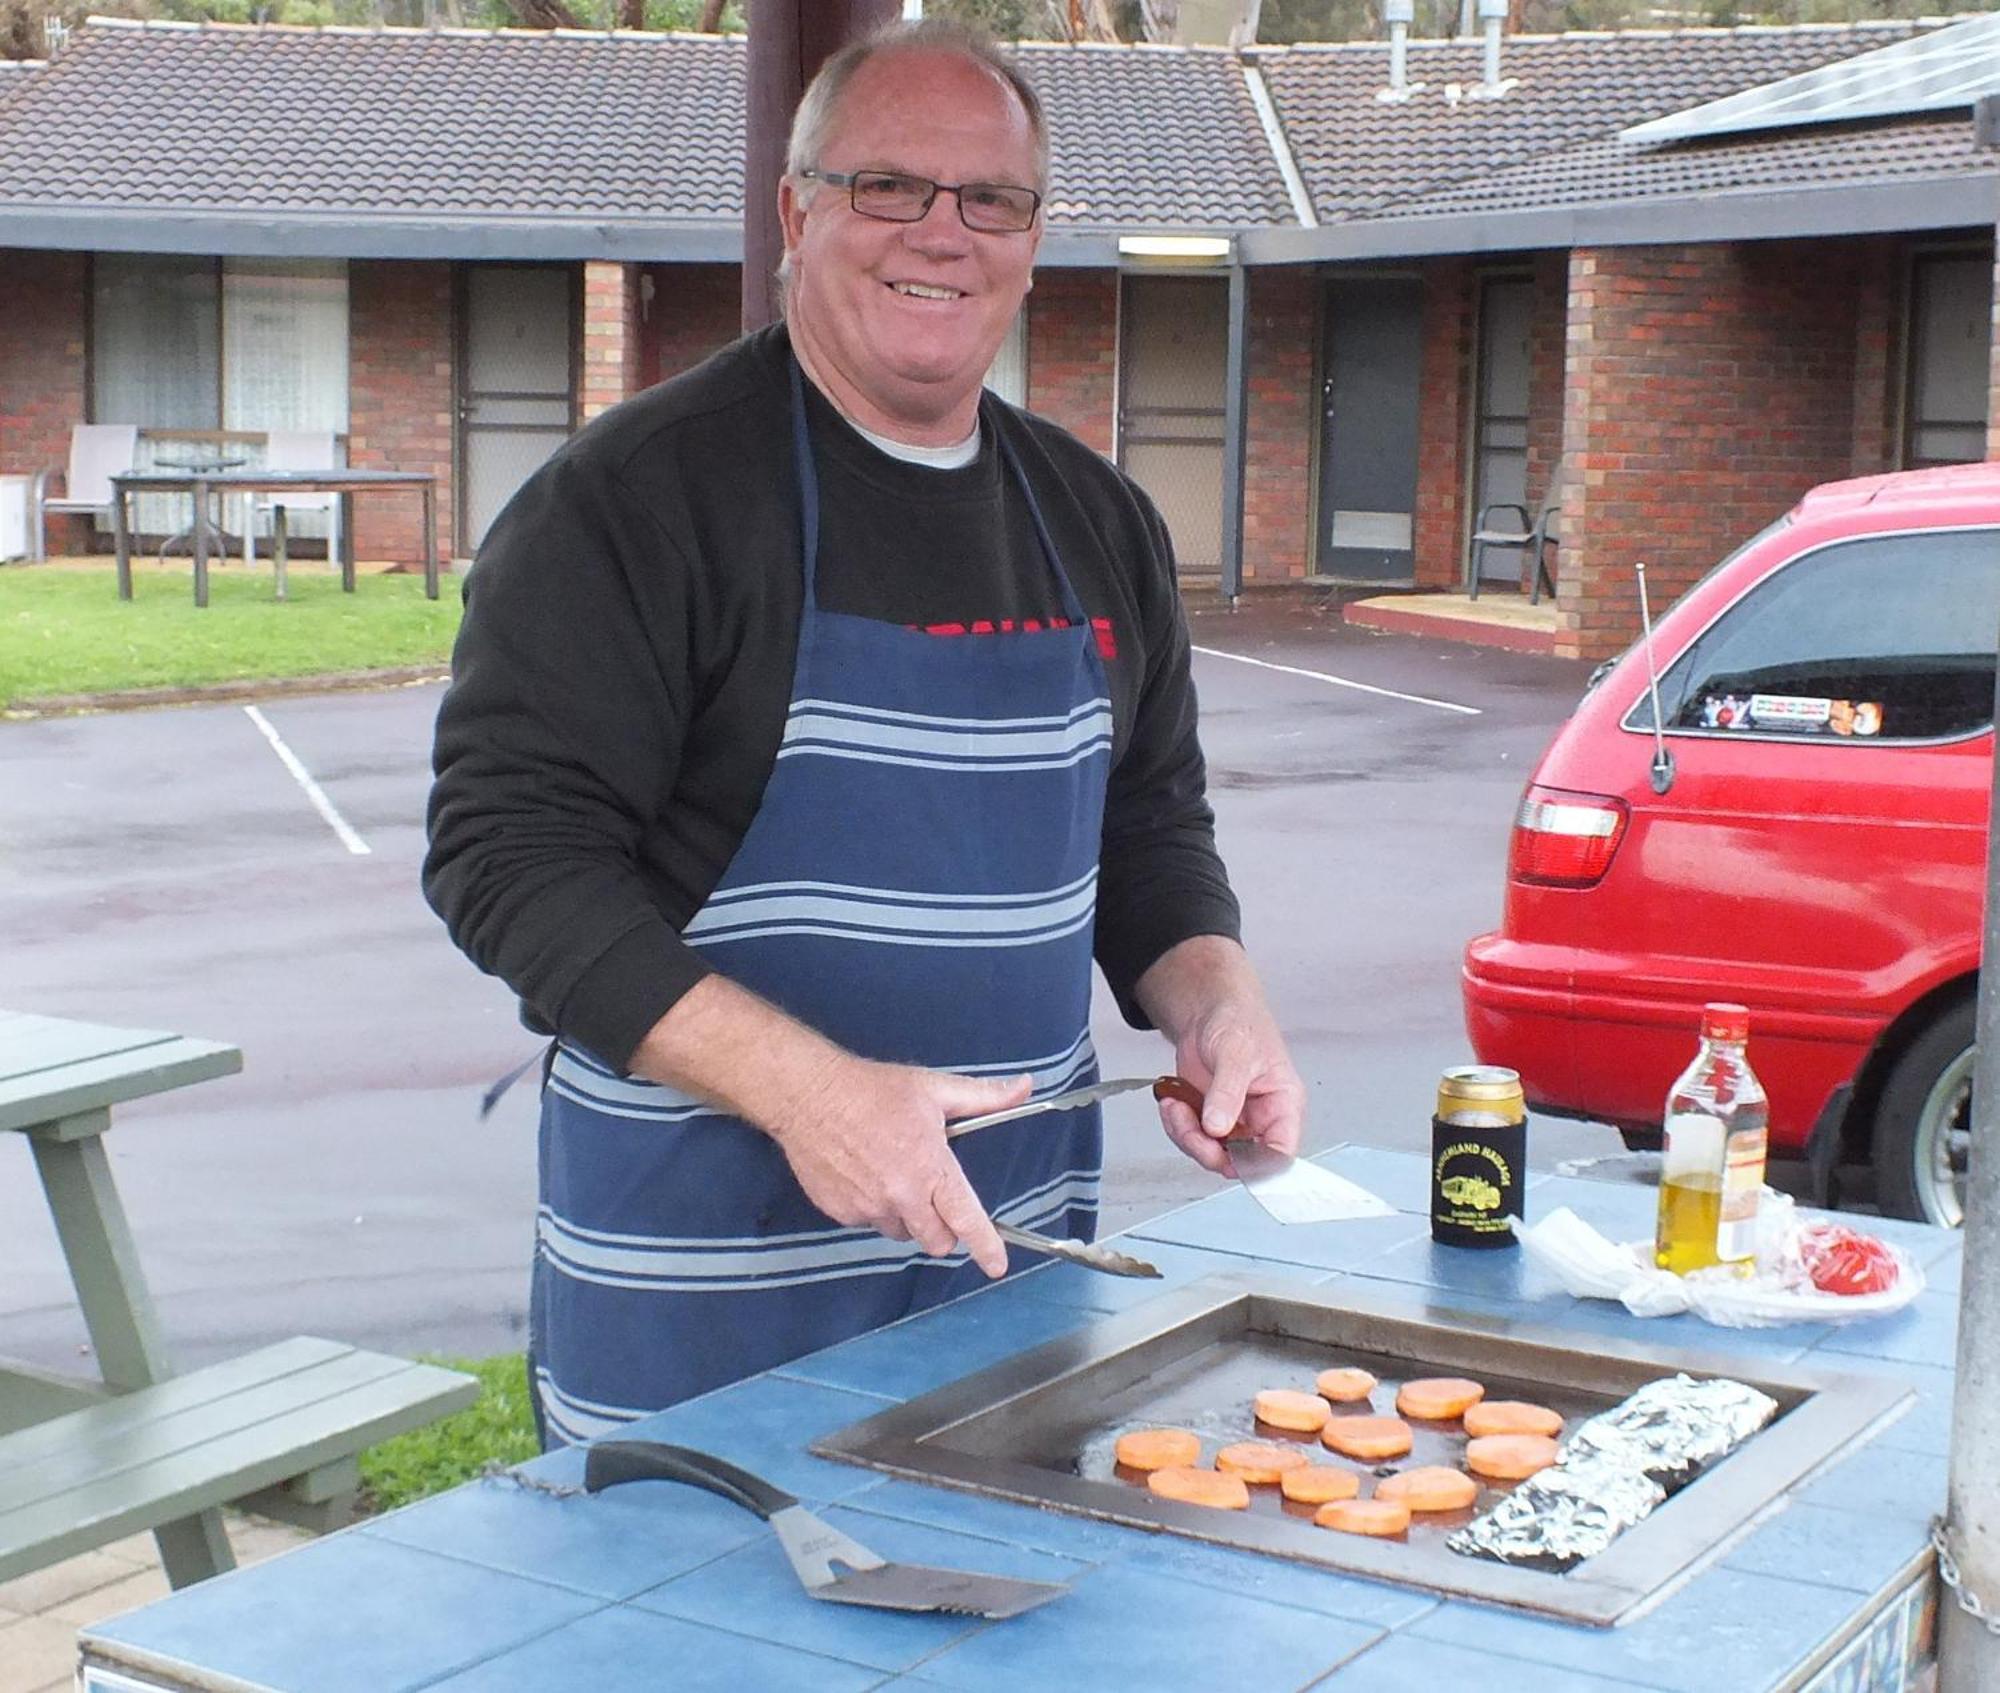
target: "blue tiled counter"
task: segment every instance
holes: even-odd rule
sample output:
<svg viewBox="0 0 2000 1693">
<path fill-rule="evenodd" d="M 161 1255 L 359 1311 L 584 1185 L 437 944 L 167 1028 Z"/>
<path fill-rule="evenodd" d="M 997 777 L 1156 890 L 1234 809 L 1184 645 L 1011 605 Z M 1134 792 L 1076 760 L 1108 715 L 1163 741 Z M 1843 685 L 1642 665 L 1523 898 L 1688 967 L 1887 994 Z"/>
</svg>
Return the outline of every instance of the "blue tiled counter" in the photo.
<svg viewBox="0 0 2000 1693">
<path fill-rule="evenodd" d="M 601 1693 L 626 1689 L 992 1689 L 1297 1690 L 1391 1693 L 1427 1685 L 1491 1690 L 1877 1693 L 1896 1688 L 1931 1594 L 1926 1527 L 1944 1499 L 1960 1236 L 1872 1221 L 1925 1263 L 1932 1289 L 1896 1316 L 1845 1328 L 1716 1329 L 1686 1316 L 1643 1322 L 1604 1302 L 1576 1302 L 1513 1253 L 1463 1253 L 1430 1245 L 1424 1163 L 1412 1156 L 1343 1147 L 1321 1160 L 1390 1198 L 1399 1215 L 1317 1228 L 1279 1228 L 1235 1188 L 1140 1227 L 1129 1240 L 1167 1279 L 1131 1283 L 1052 1263 L 956 1303 L 646 1419 L 632 1433 L 716 1452 L 769 1477 L 885 1557 L 1072 1583 L 1063 1598 L 1008 1622 L 870 1611 L 808 1600 L 768 1529 L 747 1513 L 694 1488 L 653 1486 L 565 1500 L 488 1479 L 199 1586 L 83 1633 L 84 1662 L 105 1687 L 249 1693 Z M 1814 1478 L 1651 1611 L 1612 1631 L 1563 1623 L 1233 1550 L 909 1483 L 811 1456 L 810 1443 L 899 1403 L 1218 1270 L 1246 1270 L 1331 1291 L 1396 1284 L 1430 1305 L 1741 1357 L 1746 1365 L 1806 1359 L 1832 1369 L 1893 1373 L 1916 1389 L 1915 1408 Z M 1531 1217 L 1565 1204 L 1620 1239 L 1650 1231 L 1649 1190 L 1546 1176 L 1530 1185 Z M 525 1466 L 526 1476 L 573 1485 L 582 1461 L 570 1451 Z"/>
</svg>

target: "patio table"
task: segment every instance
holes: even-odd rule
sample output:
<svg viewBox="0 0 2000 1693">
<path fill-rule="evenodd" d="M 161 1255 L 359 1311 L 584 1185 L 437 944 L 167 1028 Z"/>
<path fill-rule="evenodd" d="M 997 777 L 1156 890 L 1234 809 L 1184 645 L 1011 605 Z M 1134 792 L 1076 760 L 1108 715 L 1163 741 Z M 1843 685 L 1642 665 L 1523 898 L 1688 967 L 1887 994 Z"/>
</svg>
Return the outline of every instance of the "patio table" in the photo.
<svg viewBox="0 0 2000 1693">
<path fill-rule="evenodd" d="M 193 498 L 196 516 L 192 531 L 194 598 L 198 608 L 208 605 L 209 526 L 203 520 L 210 495 L 278 491 L 347 493 L 417 490 L 422 498 L 426 596 L 434 600 L 439 595 L 435 477 L 429 472 L 338 468 L 323 470 L 216 470 L 194 468 L 177 471 L 148 470 L 116 474 L 111 478 L 119 598 L 132 599 L 128 497 L 147 492 L 188 492 Z M 341 558 L 342 587 L 347 593 L 355 590 L 355 566 L 351 538 Z M 282 585 L 285 566 L 285 534 L 279 516 L 275 536 L 278 582 Z"/>
<path fill-rule="evenodd" d="M 1020 1690 L 1376 1693 L 1474 1685 L 1490 1693 L 1899 1693 L 1924 1673 L 1936 1599 L 1927 1525 L 1944 1500 L 1960 1240 L 1950 1232 L 1869 1219 L 1926 1264 L 1932 1288 L 1897 1315 L 1857 1325 L 1726 1331 L 1685 1316 L 1642 1322 L 1614 1304 L 1574 1301 L 1515 1252 L 1454 1251 L 1429 1241 L 1425 1160 L 1350 1146 L 1320 1160 L 1390 1199 L 1396 1216 L 1313 1227 L 1280 1228 L 1234 1186 L 1120 1237 L 1164 1272 L 1164 1282 L 1125 1282 L 1047 1263 L 962 1299 L 643 1419 L 629 1434 L 708 1450 L 762 1474 L 884 1557 L 1070 1584 L 1055 1601 L 1008 1621 L 870 1611 L 807 1599 L 768 1529 L 739 1509 L 696 1489 L 648 1483 L 589 1498 L 553 1497 L 489 1477 L 82 1632 L 83 1688 L 222 1693 L 599 1693 L 605 1687 Z M 1694 1566 L 1690 1578 L 1619 1628 L 1593 1627 L 1219 1545 L 917 1483 L 813 1455 L 812 1443 L 919 1396 L 1230 1269 L 1298 1284 L 1316 1298 L 1390 1294 L 1461 1322 L 1560 1328 L 1585 1348 L 1612 1337 L 1721 1356 L 1747 1372 L 1782 1362 L 1897 1378 L 1914 1390 L 1913 1408 L 1844 1449 Z M 1646 1187 L 1543 1175 L 1528 1186 L 1530 1217 L 1564 1204 L 1619 1238 L 1649 1233 L 1654 1195 Z M 573 1487 L 583 1466 L 574 1448 L 523 1465 L 516 1478 Z"/>
</svg>

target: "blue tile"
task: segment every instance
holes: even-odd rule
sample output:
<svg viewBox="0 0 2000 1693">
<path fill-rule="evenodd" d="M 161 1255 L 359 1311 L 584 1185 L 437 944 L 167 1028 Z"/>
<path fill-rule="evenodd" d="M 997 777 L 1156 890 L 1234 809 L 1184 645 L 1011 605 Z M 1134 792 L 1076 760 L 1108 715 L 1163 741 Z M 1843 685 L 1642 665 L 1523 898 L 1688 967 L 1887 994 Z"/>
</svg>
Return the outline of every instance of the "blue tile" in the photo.
<svg viewBox="0 0 2000 1693">
<path fill-rule="evenodd" d="M 266 1564 L 197 1584 L 144 1609 L 90 1629 L 89 1634 L 289 1693 L 400 1693 L 495 1656 L 601 1607 L 595 1599 L 349 1532 L 305 1546 Z"/>
<path fill-rule="evenodd" d="M 1660 1684 L 1608 1679 L 1601 1675 L 1503 1659 L 1483 1651 L 1398 1634 L 1380 1642 L 1357 1659 L 1312 1686 L 1311 1693 L 1409 1693 L 1422 1688 L 1462 1690 L 1477 1689 L 1482 1693 L 1632 1693 L 1633 1689 L 1657 1688 Z"/>
<path fill-rule="evenodd" d="M 765 1531 L 755 1516 L 712 1495 L 683 1486 L 672 1504 L 672 1534 L 663 1533 L 660 1490 L 618 1487 L 595 1497 L 562 1499 L 530 1493 L 499 1479 L 482 1479 L 360 1526 L 357 1533 L 614 1601 L 651 1587 L 736 1548 Z M 538 1461 L 538 1475 L 566 1486 L 581 1481 L 582 1455 L 573 1450 Z"/>
<path fill-rule="evenodd" d="M 780 1640 L 801 1650 L 886 1671 L 909 1670 L 941 1648 L 971 1632 L 993 1626 L 982 1619 L 943 1614 L 906 1614 L 815 1600 L 807 1596 L 773 1534 L 752 1545 L 630 1600 L 631 1605 L 759 1639 Z M 1087 1564 L 913 1523 L 837 1508 L 823 1513 L 824 1519 L 886 1559 L 1038 1580 L 1068 1582 L 1088 1573 Z M 1069 1594 L 1041 1608 L 1046 1612 L 1069 1604 Z M 1018 1617 L 1006 1625 L 1011 1631 L 1026 1619 Z"/>
<path fill-rule="evenodd" d="M 861 1693 L 882 1683 L 876 1670 L 718 1631 L 679 1619 L 627 1608 L 603 1611 L 566 1626 L 484 1664 L 435 1684 L 428 1693 L 593 1693 L 647 1693 L 670 1683 L 674 1693 L 738 1693 L 757 1688 L 810 1688 L 815 1693 Z"/>
<path fill-rule="evenodd" d="M 1755 1364 L 1794 1361 L 1827 1332 L 1822 1324 L 1790 1324 L 1768 1329 L 1734 1329 L 1710 1324 L 1690 1314 L 1647 1319 L 1634 1318 L 1618 1301 L 1552 1295 L 1534 1301 L 1453 1290 L 1435 1293 L 1430 1303 L 1438 1310 L 1457 1309 L 1536 1328 L 1547 1327 L 1560 1331 L 1562 1343 L 1586 1347 L 1595 1338 L 1612 1338 L 1645 1346 L 1666 1354 L 1706 1355 L 1720 1367 L 1754 1372 Z"/>
<path fill-rule="evenodd" d="M 1405 1214 L 1322 1224 L 1282 1225 L 1269 1218 L 1239 1187 L 1135 1227 L 1131 1235 L 1138 1242 L 1161 1241 L 1239 1258 L 1261 1258 L 1310 1268 L 1345 1270 L 1360 1267 L 1394 1246 L 1428 1234 L 1428 1217 Z"/>
<path fill-rule="evenodd" d="M 1956 1295 L 1962 1291 L 1963 1254 L 1961 1241 L 1959 1250 L 1942 1254 L 1934 1261 L 1925 1265 L 1926 1280 L 1929 1291 Z"/>
<path fill-rule="evenodd" d="M 1649 1240 L 1654 1236 L 1658 1204 L 1657 1187 L 1629 1181 L 1604 1181 L 1572 1176 L 1553 1176 L 1533 1188 L 1530 1222 L 1565 1207 L 1615 1241 Z"/>
<path fill-rule="evenodd" d="M 1846 1355 L 1834 1355 L 1809 1354 L 1805 1362 L 1817 1367 L 1857 1376 L 1884 1376 L 1913 1388 L 1917 1402 L 1871 1438 L 1883 1447 L 1944 1457 L 1949 1451 L 1955 1377 L 1953 1370 Z"/>
<path fill-rule="evenodd" d="M 1813 1349 L 1815 1361 L 1827 1354 L 1829 1367 L 1836 1367 L 1840 1355 L 1853 1355 L 1935 1367 L 1950 1367 L 1955 1363 L 1959 1298 L 1956 1293 L 1926 1292 L 1900 1311 L 1840 1327 Z"/>
<path fill-rule="evenodd" d="M 1558 1280 L 1519 1249 L 1470 1249 L 1434 1243 L 1427 1234 L 1390 1250 L 1350 1272 L 1355 1278 L 1405 1283 L 1510 1300 L 1569 1302 L 1571 1298 Z"/>
<path fill-rule="evenodd" d="M 1401 1629 L 1435 1607 L 1439 1601 L 1425 1590 L 1356 1577 L 1267 1555 L 1229 1549 L 1174 1535 L 1128 1537 L 1124 1568 L 1170 1579 L 1178 1584 L 1231 1593 L 1386 1629 Z"/>
<path fill-rule="evenodd" d="M 1725 1566 L 1869 1595 L 1883 1589 L 1929 1542 L 1924 1522 L 1793 1502 L 1725 1555 Z"/>
<path fill-rule="evenodd" d="M 1524 1677 L 1548 1666 L 1685 1693 L 1760 1693 L 1773 1687 L 1854 1612 L 1853 1596 L 1834 1589 L 1715 1566 L 1640 1619 L 1615 1630 L 1566 1624 L 1522 1613 L 1451 1601 L 1414 1623 L 1410 1634 L 1524 1662 Z M 1538 1678 L 1520 1685 L 1541 1687 Z"/>
<path fill-rule="evenodd" d="M 775 1374 L 750 1379 L 671 1408 L 633 1424 L 625 1438 L 673 1442 L 725 1457 L 808 1501 L 826 1502 L 847 1497 L 876 1484 L 871 1472 L 811 1456 L 809 1443 L 887 1409 L 884 1399 Z"/>
<path fill-rule="evenodd" d="M 1193 1603 L 1186 1588 L 1173 1579 L 1132 1569 L 1094 1571 L 1066 1598 L 957 1642 L 921 1667 L 925 1679 L 962 1692 L 1018 1693 L 1025 1687 L 1056 1689 L 1145 1689 L 1147 1693 L 1211 1693 L 1220 1688 L 1298 1688 L 1326 1674 L 1381 1636 L 1368 1626 L 1308 1614 L 1240 1594 L 1209 1590 Z"/>
<path fill-rule="evenodd" d="M 1087 1325 L 1095 1315 L 1086 1310 L 1018 1296 L 1017 1290 L 1001 1286 L 926 1312 L 784 1366 L 787 1377 L 898 1400 L 917 1396 Z"/>
<path fill-rule="evenodd" d="M 1793 1496 L 1800 1502 L 1842 1511 L 1870 1513 L 1901 1520 L 1913 1518 L 1925 1522 L 1944 1510 L 1947 1466 L 1940 1456 L 1906 1451 L 1873 1441 L 1814 1478 Z"/>
<path fill-rule="evenodd" d="M 1119 1313 L 1141 1305 L 1167 1291 L 1218 1273 L 1260 1276 L 1314 1287 L 1334 1278 L 1337 1272 L 1303 1268 L 1285 1261 L 1239 1256 L 1218 1259 L 1216 1253 L 1149 1240 L 1131 1243 L 1131 1250 L 1163 1272 L 1160 1280 L 1142 1280 L 1109 1276 L 1071 1264 L 1049 1264 L 1009 1283 L 1005 1291 L 1102 1314 Z"/>
</svg>

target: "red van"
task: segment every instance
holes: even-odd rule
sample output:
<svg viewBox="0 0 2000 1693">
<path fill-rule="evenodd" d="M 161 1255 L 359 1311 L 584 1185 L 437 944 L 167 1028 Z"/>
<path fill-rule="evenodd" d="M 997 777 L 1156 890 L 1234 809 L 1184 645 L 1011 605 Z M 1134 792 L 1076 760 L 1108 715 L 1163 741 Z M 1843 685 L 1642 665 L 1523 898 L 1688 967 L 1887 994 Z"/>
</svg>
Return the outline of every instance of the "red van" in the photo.
<svg viewBox="0 0 2000 1693">
<path fill-rule="evenodd" d="M 1532 1108 L 1611 1123 L 1634 1145 L 1657 1144 L 1667 1088 L 1694 1051 L 1701 1004 L 1737 1000 L 1751 1008 L 1750 1058 L 1770 1095 L 1773 1152 L 1809 1160 L 1816 1198 L 1833 1202 L 1842 1167 L 1873 1164 L 1876 1200 L 1888 1215 L 1960 1223 L 1994 747 L 1996 641 L 2000 631 L 2000 462 L 1911 472 L 1825 485 L 1715 568 L 1656 624 L 1652 644 L 1662 730 L 1656 737 L 1644 642 L 1604 667 L 1542 758 L 1516 814 L 1501 928 L 1468 944 L 1462 973 L 1467 1024 L 1478 1059 L 1518 1069 Z"/>
</svg>

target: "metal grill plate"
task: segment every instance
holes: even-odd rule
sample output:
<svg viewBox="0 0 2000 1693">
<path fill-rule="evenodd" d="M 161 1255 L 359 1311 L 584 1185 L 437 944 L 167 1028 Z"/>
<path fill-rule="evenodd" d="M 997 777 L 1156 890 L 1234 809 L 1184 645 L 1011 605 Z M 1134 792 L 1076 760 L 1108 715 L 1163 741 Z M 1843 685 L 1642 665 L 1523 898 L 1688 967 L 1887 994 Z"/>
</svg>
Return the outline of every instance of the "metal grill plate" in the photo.
<svg viewBox="0 0 2000 1693">
<path fill-rule="evenodd" d="M 1222 1275 L 1197 1282 L 858 1423 L 813 1444 L 814 1453 L 949 1487 L 1248 1550 L 1598 1625 L 1615 1625 L 1679 1585 L 1813 1473 L 1907 1409 L 1915 1397 L 1906 1383 L 1593 1336 L 1355 1289 Z M 1318 1370 L 1356 1364 L 1381 1377 L 1373 1408 L 1388 1412 L 1396 1384 L 1413 1376 L 1464 1375 L 1484 1383 L 1490 1396 L 1549 1404 L 1573 1424 L 1661 1375 L 1726 1376 L 1755 1385 L 1780 1403 L 1776 1421 L 1596 1556 L 1561 1576 L 1453 1554 L 1444 1536 L 1498 1497 L 1489 1486 L 1471 1511 L 1421 1521 L 1404 1540 L 1373 1540 L 1314 1527 L 1309 1514 L 1260 1487 L 1250 1512 L 1212 1510 L 1161 1499 L 1114 1468 L 1109 1448 L 1121 1429 L 1160 1424 L 1196 1428 L 1209 1451 L 1224 1440 L 1284 1438 L 1253 1424 L 1249 1402 L 1260 1387 L 1311 1387 Z M 1464 1437 L 1453 1425 L 1417 1425 L 1417 1450 L 1393 1467 L 1462 1460 Z"/>
</svg>

